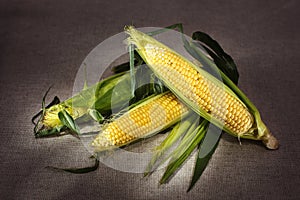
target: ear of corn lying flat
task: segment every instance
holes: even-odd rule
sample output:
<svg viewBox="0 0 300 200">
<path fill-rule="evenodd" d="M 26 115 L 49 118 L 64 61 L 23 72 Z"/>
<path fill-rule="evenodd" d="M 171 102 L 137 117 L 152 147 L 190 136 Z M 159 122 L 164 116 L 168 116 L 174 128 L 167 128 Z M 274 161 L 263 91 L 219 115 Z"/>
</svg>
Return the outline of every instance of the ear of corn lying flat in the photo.
<svg viewBox="0 0 300 200">
<path fill-rule="evenodd" d="M 119 101 L 114 102 L 114 106 L 119 107 L 125 103 L 130 96 L 130 93 L 126 91 L 130 91 L 130 74 L 126 73 L 119 73 L 101 81 L 94 85 L 88 88 L 84 89 L 78 94 L 58 104 L 52 106 L 46 109 L 41 117 L 41 121 L 39 122 L 41 126 L 40 130 L 36 133 L 38 134 L 39 131 L 55 129 L 57 127 L 61 127 L 62 124 L 57 114 L 64 109 L 74 120 L 86 114 L 89 108 L 94 108 L 98 110 L 102 114 L 109 113 L 111 108 L 110 101 L 106 99 L 110 99 L 116 85 L 117 84 L 121 85 L 120 92 L 115 95 L 119 95 L 123 98 L 114 98 Z"/>
<path fill-rule="evenodd" d="M 156 75 L 156 76 L 162 80 L 171 91 L 191 109 L 203 117 L 234 136 L 263 141 L 269 149 L 274 149 L 278 148 L 278 142 L 271 134 L 262 122 L 257 123 L 257 121 L 247 107 L 230 88 L 208 73 L 166 46 L 153 38 L 137 30 L 131 26 L 126 26 L 125 30 L 130 36 L 127 40 L 128 44 L 133 44 L 137 47 L 137 51 Z"/>
<path fill-rule="evenodd" d="M 164 129 L 170 126 L 175 123 L 183 117 L 188 113 L 188 108 L 179 102 L 176 96 L 169 92 L 168 92 L 152 97 L 140 104 L 134 107 L 124 114 L 104 126 L 100 134 L 99 133 L 93 141 L 92 145 L 95 149 L 95 151 L 100 151 L 111 148 L 118 147 L 125 145 L 135 140 L 142 138 L 147 137 Z"/>
<path fill-rule="evenodd" d="M 131 97 L 131 73 L 124 71 L 126 72 L 121 72 L 102 80 L 97 83 L 96 84 L 84 89 L 79 93 L 72 97 L 64 101 L 45 109 L 42 114 L 41 119 L 37 124 L 39 128 L 36 132 L 36 137 L 41 137 L 53 134 L 59 133 L 64 127 L 61 121 L 58 116 L 58 112 L 65 111 L 75 120 L 88 115 L 90 109 L 97 110 L 101 115 L 105 116 L 109 116 L 113 108 L 115 112 L 125 105 L 127 105 L 128 101 Z M 143 79 L 153 73 L 149 69 L 145 69 L 141 67 L 134 68 L 136 73 L 143 73 Z M 143 91 L 143 95 L 146 96 L 153 94 L 153 89 L 149 86 L 150 89 L 146 89 Z"/>
</svg>

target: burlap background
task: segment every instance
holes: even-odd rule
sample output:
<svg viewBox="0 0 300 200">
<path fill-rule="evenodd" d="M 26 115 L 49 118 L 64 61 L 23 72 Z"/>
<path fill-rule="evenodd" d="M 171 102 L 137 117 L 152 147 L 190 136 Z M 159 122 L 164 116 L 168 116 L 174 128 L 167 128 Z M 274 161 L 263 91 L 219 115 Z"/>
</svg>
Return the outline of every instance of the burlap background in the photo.
<svg viewBox="0 0 300 200">
<path fill-rule="evenodd" d="M 0 199 L 296 199 L 300 198 L 299 187 L 299 144 L 300 140 L 299 131 L 299 47 L 300 43 L 299 34 L 299 1 L 280 0 L 276 1 L 247 0 L 237 1 L 199 1 L 195 0 L 187 1 L 180 0 L 176 1 L 121 1 L 39 0 L 15 1 L 1 0 L 0 5 L 0 92 L 0 121 L 1 125 L 0 154 Z M 164 171 L 155 172 L 150 178 L 143 179 L 141 174 L 133 174 L 116 171 L 101 164 L 98 170 L 89 174 L 77 175 L 52 171 L 44 167 L 49 165 L 62 167 L 83 166 L 89 164 L 88 153 L 77 139 L 70 136 L 56 138 L 35 140 L 30 119 L 39 108 L 43 94 L 50 85 L 54 84 L 49 96 L 59 95 L 63 100 L 72 94 L 73 81 L 78 68 L 85 57 L 96 45 L 108 37 L 122 31 L 124 25 L 133 23 L 138 27 L 149 26 L 161 27 L 180 22 L 184 24 L 185 32 L 190 35 L 193 31 L 200 30 L 208 33 L 221 43 L 225 50 L 235 59 L 240 71 L 240 86 L 259 108 L 266 123 L 280 141 L 282 147 L 277 151 L 268 151 L 259 143 L 244 141 L 241 147 L 235 138 L 223 134 L 218 148 L 201 179 L 190 193 L 185 193 L 192 173 L 194 157 L 190 159 L 171 181 L 167 185 L 159 186 L 158 181 Z"/>
</svg>

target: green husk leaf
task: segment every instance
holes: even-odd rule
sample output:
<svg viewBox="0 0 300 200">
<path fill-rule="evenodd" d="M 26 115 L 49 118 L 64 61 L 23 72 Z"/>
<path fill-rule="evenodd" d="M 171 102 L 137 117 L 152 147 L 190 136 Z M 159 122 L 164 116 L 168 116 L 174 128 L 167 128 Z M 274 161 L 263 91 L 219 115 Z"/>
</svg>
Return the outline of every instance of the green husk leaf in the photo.
<svg viewBox="0 0 300 200">
<path fill-rule="evenodd" d="M 63 125 L 65 126 L 75 133 L 80 134 L 80 130 L 78 126 L 75 122 L 71 115 L 70 114 L 64 110 L 63 110 L 58 113 L 58 116 Z"/>
<path fill-rule="evenodd" d="M 51 169 L 53 169 L 54 170 L 68 172 L 76 174 L 82 174 L 91 172 L 97 170 L 99 166 L 99 160 L 95 158 L 95 162 L 93 166 L 81 168 L 61 168 L 49 166 L 46 168 Z"/>
<path fill-rule="evenodd" d="M 112 108 L 116 112 L 124 107 L 128 106 L 129 100 L 135 97 L 135 93 L 132 97 L 132 81 L 131 77 L 134 76 L 135 78 L 135 88 L 142 87 L 141 80 L 144 79 L 148 80 L 152 73 L 147 67 L 143 66 L 136 68 L 133 70 L 122 75 L 121 79 L 111 81 L 104 85 L 99 85 L 99 89 L 103 90 L 103 87 L 110 87 L 105 93 L 97 94 L 98 98 L 97 99 L 92 107 L 93 108 L 99 111 L 105 111 L 111 113 Z M 143 96 L 149 96 L 154 92 L 149 88 L 145 91 L 141 91 L 146 95 Z M 140 76 L 136 76 L 137 73 Z M 112 101 L 113 98 L 113 103 Z"/>
<path fill-rule="evenodd" d="M 219 133 L 214 132 L 217 131 L 222 131 L 217 128 L 218 127 L 213 126 L 212 128 L 208 129 L 208 130 L 205 137 L 207 137 L 208 134 L 215 134 L 215 138 L 217 141 L 218 142 L 213 141 L 209 141 L 204 139 L 199 145 L 198 155 L 197 156 L 194 169 L 193 174 L 191 181 L 191 182 L 187 191 L 188 192 L 193 188 L 195 184 L 199 179 L 207 166 L 219 143 L 220 137 Z M 208 150 L 206 149 L 210 149 L 210 151 L 203 157 L 201 154 L 203 149 Z"/>
<path fill-rule="evenodd" d="M 135 70 L 134 71 L 132 67 L 133 74 L 132 72 L 131 77 L 134 77 L 134 86 L 135 88 L 133 98 L 130 99 L 129 105 L 133 104 L 153 94 L 160 94 L 166 91 L 168 90 L 166 88 L 162 88 L 159 90 L 157 90 L 157 85 L 160 83 L 155 79 L 153 79 L 153 72 L 145 65 L 141 66 L 139 65 L 142 65 L 143 61 L 139 61 Z M 136 55 L 138 53 L 132 52 Z"/>
<path fill-rule="evenodd" d="M 205 48 L 205 49 L 213 59 L 215 63 L 221 71 L 223 71 L 236 85 L 238 82 L 239 74 L 235 63 L 231 56 L 226 53 L 222 48 L 217 41 L 212 38 L 207 34 L 203 32 L 199 31 L 192 33 L 192 39 L 195 40 L 199 41 L 203 43 L 201 46 Z"/>
<path fill-rule="evenodd" d="M 96 97 L 97 97 L 94 103 L 94 104 L 90 107 L 102 112 L 99 113 L 111 113 L 112 106 L 111 103 L 113 95 L 115 96 L 113 104 L 115 109 L 120 108 L 125 104 L 124 100 L 127 99 L 127 100 L 131 98 L 131 85 L 130 74 L 128 73 L 123 74 L 123 75 L 116 79 L 110 79 L 112 80 L 98 85 L 97 88 L 96 93 Z M 118 93 L 113 89 L 117 88 L 115 86 L 119 87 L 118 88 Z"/>
<path fill-rule="evenodd" d="M 126 63 L 123 63 L 113 67 L 112 70 L 113 73 L 116 74 L 124 72 L 129 70 L 130 68 L 130 66 L 129 62 L 124 62 Z"/>
<path fill-rule="evenodd" d="M 167 151 L 176 144 L 178 140 L 182 137 L 189 131 L 193 131 L 196 127 L 198 125 L 197 120 L 198 118 L 199 120 L 199 116 L 194 114 L 195 113 L 191 114 L 193 112 L 191 112 L 188 117 L 184 120 L 176 124 L 172 129 L 172 130 L 160 145 L 155 148 L 152 158 L 147 167 L 145 171 L 144 176 L 150 175 L 153 170 L 158 166 L 162 165 L 167 159 L 163 158 L 166 157 Z"/>
<path fill-rule="evenodd" d="M 207 120 L 203 120 L 199 126 L 190 134 L 186 135 L 185 136 L 180 144 L 176 149 L 177 150 L 173 151 L 171 160 L 167 168 L 160 181 L 161 184 L 165 184 L 174 173 L 184 162 L 199 144 L 205 135 L 209 123 Z"/>
<path fill-rule="evenodd" d="M 68 130 L 66 129 L 68 128 L 62 125 L 59 126 L 57 126 L 50 129 L 43 129 L 38 131 L 35 135 L 36 138 L 48 137 L 59 136 L 61 132 Z"/>
<path fill-rule="evenodd" d="M 201 126 L 203 119 L 196 115 L 195 116 L 195 121 L 192 122 L 192 124 L 185 133 L 181 139 L 179 143 L 176 147 L 163 161 L 164 162 L 169 159 L 171 158 L 171 161 L 169 162 L 172 162 L 178 158 L 184 151 L 186 151 L 190 144 L 196 136 L 197 135 L 197 131 Z M 199 121 L 201 120 L 201 122 L 199 125 Z"/>
<path fill-rule="evenodd" d="M 162 156 L 163 154 L 168 148 L 167 146 L 172 146 L 177 140 L 176 136 L 178 136 L 180 135 L 175 133 L 177 133 L 180 126 L 180 123 L 177 123 L 172 129 L 170 133 L 168 133 L 168 135 L 166 139 L 156 148 L 149 163 L 148 164 L 144 173 L 144 176 L 147 176 L 151 174 L 154 169 L 153 169 L 155 165 Z M 169 145 L 166 145 L 167 144 Z"/>
<path fill-rule="evenodd" d="M 102 123 L 105 118 L 101 115 L 101 113 L 94 109 L 88 109 L 88 111 L 87 111 L 89 116 L 93 118 L 92 119 L 100 123 Z"/>
</svg>

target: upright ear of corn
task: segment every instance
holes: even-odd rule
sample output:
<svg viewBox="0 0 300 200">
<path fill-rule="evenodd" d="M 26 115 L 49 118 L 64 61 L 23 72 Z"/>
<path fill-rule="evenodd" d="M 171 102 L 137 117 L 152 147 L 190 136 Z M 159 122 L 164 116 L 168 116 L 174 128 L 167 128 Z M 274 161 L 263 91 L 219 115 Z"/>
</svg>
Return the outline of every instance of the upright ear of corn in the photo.
<svg viewBox="0 0 300 200">
<path fill-rule="evenodd" d="M 137 30 L 131 26 L 126 26 L 125 31 L 129 34 L 128 43 L 133 44 L 137 47 L 137 51 L 157 76 L 162 79 L 169 89 L 180 99 L 194 111 L 217 126 L 223 129 L 228 133 L 233 135 L 239 137 L 257 140 L 263 140 L 264 144 L 270 149 L 274 149 L 278 148 L 278 141 L 271 135 L 269 131 L 258 129 L 253 116 L 245 105 L 230 88 L 210 74 L 183 57 L 163 44 L 151 37 Z"/>
<path fill-rule="evenodd" d="M 162 94 L 152 97 L 134 107 L 127 112 L 111 122 L 105 125 L 104 126 L 102 131 L 96 137 L 92 143 L 92 145 L 96 151 L 102 151 L 108 149 L 125 145 L 137 139 L 147 137 L 162 130 L 163 129 L 168 127 L 177 122 L 182 117 L 188 113 L 188 108 L 179 102 L 176 96 L 169 92 L 167 92 Z"/>
</svg>

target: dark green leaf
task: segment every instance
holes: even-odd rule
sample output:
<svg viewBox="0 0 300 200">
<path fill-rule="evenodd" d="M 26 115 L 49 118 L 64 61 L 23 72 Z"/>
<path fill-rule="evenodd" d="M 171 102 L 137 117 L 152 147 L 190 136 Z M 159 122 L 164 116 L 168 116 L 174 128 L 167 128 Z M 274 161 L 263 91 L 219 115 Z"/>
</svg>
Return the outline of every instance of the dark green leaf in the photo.
<svg viewBox="0 0 300 200">
<path fill-rule="evenodd" d="M 97 170 L 99 166 L 99 160 L 95 158 L 95 164 L 93 166 L 81 168 L 64 168 L 66 169 L 54 167 L 49 166 L 46 168 L 60 171 L 62 171 L 78 174 L 82 174 L 91 172 Z"/>
<path fill-rule="evenodd" d="M 214 152 L 218 145 L 220 138 L 221 134 L 221 130 L 215 126 L 211 125 L 212 127 L 208 130 L 204 139 L 201 144 L 200 143 L 194 170 L 193 176 L 189 187 L 187 191 L 188 192 L 191 190 L 202 174 L 206 167 Z M 209 137 L 208 139 L 207 141 L 207 137 Z"/>
<path fill-rule="evenodd" d="M 79 128 L 72 117 L 71 117 L 69 113 L 64 110 L 63 110 L 58 113 L 58 116 L 63 125 L 67 127 L 72 131 L 75 133 L 80 134 L 80 132 Z"/>
<path fill-rule="evenodd" d="M 166 183 L 168 180 L 174 173 L 184 162 L 189 156 L 201 141 L 206 133 L 207 127 L 209 123 L 207 120 L 203 120 L 199 126 L 195 131 L 197 132 L 196 134 L 189 143 L 190 144 L 186 145 L 187 147 L 183 153 L 180 153 L 180 155 L 174 155 L 171 160 L 171 163 L 168 165 L 166 170 L 163 176 L 160 181 L 161 184 Z M 194 135 L 193 132 L 192 135 Z M 179 147 L 180 149 L 180 144 Z"/>
<path fill-rule="evenodd" d="M 128 101 L 131 97 L 131 85 L 130 74 L 128 73 L 122 73 L 120 76 L 118 73 L 117 78 L 111 79 L 98 85 L 96 90 L 94 94 L 96 99 L 94 103 L 91 107 L 97 110 L 102 114 L 106 114 L 106 113 L 110 114 L 112 109 L 118 109 L 128 102 Z M 114 98 L 113 100 L 111 99 Z"/>
<path fill-rule="evenodd" d="M 212 38 L 207 34 L 203 32 L 199 31 L 193 33 L 192 38 L 195 40 L 199 41 L 204 44 L 201 44 L 209 54 L 214 60 L 214 61 L 220 70 L 222 71 L 237 85 L 238 81 L 239 74 L 235 63 L 231 56 L 224 52 L 224 51 L 217 41 Z"/>
<path fill-rule="evenodd" d="M 102 123 L 104 119 L 104 118 L 101 114 L 101 113 L 94 109 L 88 109 L 88 114 L 91 118 L 92 116 L 92 119 L 100 123 Z"/>
<path fill-rule="evenodd" d="M 66 127 L 64 126 L 58 126 L 50 129 L 42 129 L 36 132 L 35 137 L 38 138 L 47 137 L 58 136 L 61 134 L 59 133 L 66 130 Z"/>
<path fill-rule="evenodd" d="M 115 74 L 127 71 L 130 69 L 129 62 L 124 62 L 126 63 L 123 63 L 119 65 L 113 67 L 112 70 Z"/>
</svg>

